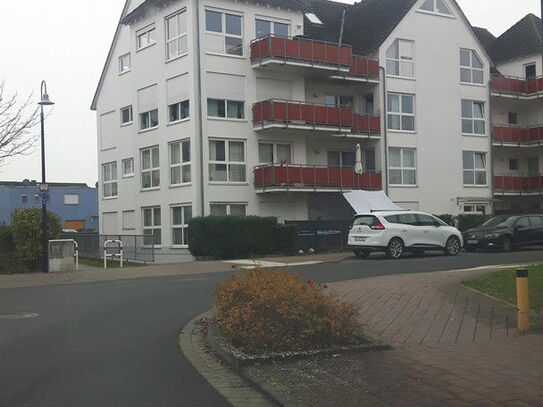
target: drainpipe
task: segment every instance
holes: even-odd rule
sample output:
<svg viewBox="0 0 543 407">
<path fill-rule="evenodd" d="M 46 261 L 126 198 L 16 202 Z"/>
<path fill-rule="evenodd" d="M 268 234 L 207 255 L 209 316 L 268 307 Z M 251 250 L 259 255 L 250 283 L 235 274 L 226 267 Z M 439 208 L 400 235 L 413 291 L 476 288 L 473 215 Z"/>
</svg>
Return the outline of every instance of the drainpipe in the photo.
<svg viewBox="0 0 543 407">
<path fill-rule="evenodd" d="M 380 66 L 379 68 L 382 74 L 382 82 L 383 86 L 382 93 L 382 97 L 383 101 L 381 105 L 382 106 L 382 110 L 381 114 L 383 118 L 383 124 L 382 128 L 384 148 L 384 177 L 385 181 L 384 186 L 384 192 L 388 197 L 389 191 L 389 184 L 388 161 L 388 155 L 387 122 L 387 96 L 386 75 L 386 71 L 385 67 Z"/>
<path fill-rule="evenodd" d="M 196 16 L 196 49 L 194 53 L 196 57 L 197 72 L 196 97 L 198 113 L 198 118 L 197 137 L 199 144 L 199 171 L 200 180 L 199 185 L 200 191 L 200 212 L 201 216 L 205 216 L 205 194 L 204 187 L 205 189 L 204 170 L 204 152 L 203 129 L 203 119 L 202 96 L 202 80 L 201 57 L 201 49 L 200 4 L 200 0 L 195 0 Z"/>
<path fill-rule="evenodd" d="M 543 0 L 541 0 L 541 11 L 542 27 L 542 31 L 543 29 Z M 542 47 L 542 62 L 543 64 L 543 45 Z M 542 69 L 543 69 L 543 65 L 542 64 Z"/>
<path fill-rule="evenodd" d="M 494 177 L 495 173 L 494 166 L 494 161 L 493 134 L 492 109 L 491 111 L 491 79 L 488 86 L 488 96 L 489 104 L 488 108 L 489 126 L 490 129 L 489 133 L 489 151 L 490 157 L 489 161 L 490 171 L 490 179 L 489 183 L 491 196 L 490 201 L 491 208 L 490 209 L 491 214 L 493 215 L 495 214 L 494 201 Z"/>
</svg>

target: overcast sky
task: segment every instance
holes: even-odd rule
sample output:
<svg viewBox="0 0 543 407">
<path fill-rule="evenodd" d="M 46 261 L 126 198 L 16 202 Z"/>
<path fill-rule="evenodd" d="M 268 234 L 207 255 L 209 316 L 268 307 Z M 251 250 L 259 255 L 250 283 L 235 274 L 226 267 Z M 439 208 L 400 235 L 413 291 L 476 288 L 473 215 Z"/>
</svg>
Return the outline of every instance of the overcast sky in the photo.
<svg viewBox="0 0 543 407">
<path fill-rule="evenodd" d="M 50 96 L 56 105 L 46 124 L 48 181 L 54 182 L 86 182 L 93 185 L 97 180 L 96 123 L 95 113 L 90 111 L 90 104 L 125 0 L 95 0 L 88 2 L 69 0 L 28 0 L 22 1 L 0 0 L 0 61 L 0 78 L 7 80 L 7 89 L 26 96 L 34 91 L 34 98 L 38 100 L 41 79 L 47 80 Z M 540 15 L 539 0 L 458 0 L 473 25 L 487 27 L 495 36 L 500 34 L 529 12 Z M 40 169 L 39 150 L 32 155 L 16 159 L 0 168 L 0 180 L 40 179 Z"/>
</svg>

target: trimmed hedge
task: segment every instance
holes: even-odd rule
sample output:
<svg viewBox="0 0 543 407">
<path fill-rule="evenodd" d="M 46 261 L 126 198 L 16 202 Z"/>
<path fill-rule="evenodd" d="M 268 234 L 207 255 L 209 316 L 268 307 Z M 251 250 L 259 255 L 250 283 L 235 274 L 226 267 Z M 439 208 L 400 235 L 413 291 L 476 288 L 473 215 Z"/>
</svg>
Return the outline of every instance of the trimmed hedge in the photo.
<svg viewBox="0 0 543 407">
<path fill-rule="evenodd" d="M 475 228 L 480 226 L 492 217 L 491 215 L 467 214 L 461 214 L 456 216 L 449 214 L 444 214 L 440 215 L 434 215 L 442 220 L 449 225 L 457 227 L 462 233 L 470 229 Z"/>
<path fill-rule="evenodd" d="M 277 218 L 273 217 L 239 216 L 211 216 L 194 218 L 189 221 L 189 237 L 191 254 L 198 257 L 210 257 L 222 259 L 228 259 L 252 256 L 258 254 L 268 254 L 273 252 L 276 241 Z"/>
<path fill-rule="evenodd" d="M 31 271 L 19 260 L 15 252 L 15 243 L 11 226 L 0 226 L 0 274 L 7 274 L 22 273 Z"/>
<path fill-rule="evenodd" d="M 448 214 L 444 214 L 440 215 L 433 215 L 436 217 L 440 219 L 446 223 L 451 226 L 455 226 L 456 217 L 454 215 Z"/>
</svg>

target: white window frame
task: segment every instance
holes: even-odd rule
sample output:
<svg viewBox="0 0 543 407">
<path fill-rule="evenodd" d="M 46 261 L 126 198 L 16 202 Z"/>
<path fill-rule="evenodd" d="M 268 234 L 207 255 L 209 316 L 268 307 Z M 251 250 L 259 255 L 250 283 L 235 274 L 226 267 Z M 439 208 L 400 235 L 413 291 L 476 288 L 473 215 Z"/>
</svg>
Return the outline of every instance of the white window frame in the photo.
<svg viewBox="0 0 543 407">
<path fill-rule="evenodd" d="M 140 122 L 140 131 L 144 132 L 147 131 L 155 129 L 159 127 L 159 113 L 158 109 L 153 109 L 148 111 L 139 114 Z M 152 116 L 153 112 L 156 112 L 157 121 L 156 119 L 157 124 L 154 126 L 150 125 L 152 124 Z M 144 122 L 144 117 L 147 117 L 147 120 L 149 124 L 149 127 L 145 127 L 143 126 Z"/>
<path fill-rule="evenodd" d="M 356 152 L 353 150 L 346 150 L 332 149 L 326 151 L 327 157 L 326 156 L 327 162 L 327 166 L 331 168 L 353 168 L 356 163 Z M 339 154 L 339 161 L 340 165 L 337 167 L 332 167 L 328 159 L 330 158 L 328 156 L 330 153 L 335 154 Z M 349 165 L 344 163 L 344 154 L 352 154 L 354 159 L 353 164 L 354 165 Z"/>
<path fill-rule="evenodd" d="M 160 206 L 151 206 L 149 207 L 142 207 L 142 230 L 144 237 L 144 247 L 148 247 L 161 248 L 163 243 L 162 226 L 162 212 Z M 146 211 L 151 211 L 151 225 L 145 225 L 145 215 Z M 155 229 L 160 231 L 160 243 L 155 245 L 154 233 Z M 151 235 L 153 236 L 153 244 L 146 244 L 145 238 Z M 157 208 L 160 212 L 158 221 L 157 225 L 156 218 L 156 212 Z M 146 231 L 151 231 L 151 233 L 147 235 Z"/>
<path fill-rule="evenodd" d="M 388 131 L 392 132 L 409 133 L 416 133 L 416 98 L 414 94 L 401 93 L 395 92 L 387 92 L 387 123 L 386 123 Z M 390 104 L 388 100 L 390 96 L 395 96 L 399 97 L 399 107 L 400 111 L 396 112 L 390 111 Z M 411 113 L 407 112 L 403 112 L 403 97 L 408 97 L 412 98 L 413 112 Z M 394 129 L 390 127 L 390 116 L 399 116 L 400 120 L 400 129 Z M 403 117 L 413 117 L 413 129 L 403 129 Z"/>
<path fill-rule="evenodd" d="M 207 98 L 207 109 L 208 119 L 215 120 L 223 120 L 242 121 L 246 121 L 245 105 L 245 101 L 237 100 L 223 99 L 211 98 Z M 214 100 L 220 103 L 221 101 L 224 105 L 225 116 L 210 116 L 209 101 Z M 243 114 L 243 118 L 231 117 L 228 116 L 228 103 L 243 103 L 243 108 L 242 110 Z"/>
<path fill-rule="evenodd" d="M 168 144 L 169 168 L 169 179 L 171 187 L 180 186 L 190 185 L 192 181 L 191 153 L 191 141 L 188 137 L 187 139 L 178 140 Z M 172 163 L 172 146 L 177 145 L 179 146 L 179 155 L 177 163 Z M 178 168 L 179 168 L 180 176 L 180 183 L 172 183 L 172 170 Z M 186 148 L 188 151 L 189 157 L 189 161 L 183 161 L 183 153 Z M 189 177 L 189 181 L 183 181 L 184 175 L 187 167 L 188 169 Z"/>
<path fill-rule="evenodd" d="M 292 164 L 293 156 L 293 147 L 292 143 L 282 142 L 277 142 L 262 140 L 260 140 L 258 144 L 258 156 L 259 164 L 263 165 L 270 164 L 278 164 L 281 162 L 277 161 L 278 154 L 277 150 L 278 146 L 289 146 L 290 152 L 290 156 L 285 164 L 288 165 Z M 272 162 L 265 162 L 261 160 L 260 153 L 260 145 L 272 145 Z"/>
<path fill-rule="evenodd" d="M 131 105 L 123 107 L 120 110 L 120 115 L 121 127 L 123 126 L 127 126 L 133 124 L 133 106 Z M 123 112 L 125 111 L 128 110 L 129 112 L 130 120 L 126 122 L 123 122 Z"/>
<path fill-rule="evenodd" d="M 278 36 L 279 35 L 275 33 L 275 24 L 279 24 L 286 25 L 287 27 L 287 37 L 289 37 L 291 32 L 291 25 L 290 21 L 278 20 L 267 17 L 262 17 L 256 16 L 255 19 L 255 38 L 266 37 L 266 35 L 262 36 L 259 37 L 258 33 L 257 32 L 257 23 L 258 21 L 265 22 L 270 24 L 270 35 L 274 36 Z"/>
<path fill-rule="evenodd" d="M 445 17 L 454 18 L 454 15 L 451 9 L 451 7 L 447 2 L 443 0 L 442 2 L 449 12 L 450 13 L 444 13 L 440 12 L 437 6 L 437 1 L 439 0 L 433 0 L 433 9 L 432 11 L 424 9 L 422 9 L 422 5 L 417 11 L 424 13 L 427 13 Z M 424 4 L 426 2 L 423 2 L 423 6 Z"/>
<path fill-rule="evenodd" d="M 474 151 L 464 150 L 462 153 L 462 159 L 463 165 L 462 163 L 463 172 L 462 177 L 464 187 L 488 187 L 488 167 L 487 156 L 488 156 L 487 152 L 478 151 Z M 472 155 L 472 160 L 473 169 L 466 169 L 464 166 L 464 154 L 468 153 Z M 482 168 L 475 168 L 476 161 L 475 156 L 478 154 L 482 155 L 483 159 L 484 167 Z M 474 182 L 473 184 L 469 183 L 465 183 L 465 179 L 464 177 L 467 172 L 473 173 L 473 178 Z M 483 171 L 485 174 L 485 183 L 481 184 L 477 183 L 477 173 L 482 173 Z"/>
<path fill-rule="evenodd" d="M 415 148 L 397 147 L 390 147 L 388 152 L 389 156 L 388 163 L 389 161 L 388 175 L 390 186 L 401 187 L 416 187 L 418 184 L 417 161 L 417 152 Z M 399 150 L 400 154 L 400 167 L 393 167 L 390 163 L 390 157 L 392 150 Z M 405 166 L 404 161 L 404 151 L 408 151 L 413 152 L 413 157 L 414 167 L 409 167 Z M 400 171 L 401 175 L 401 184 L 394 184 L 390 183 L 391 178 L 390 174 L 391 170 Z M 414 171 L 414 183 L 404 183 L 404 171 Z"/>
<path fill-rule="evenodd" d="M 137 52 L 142 50 L 150 47 L 156 44 L 156 28 L 154 24 L 153 24 L 136 31 L 136 42 Z M 145 45 L 141 45 L 141 40 L 145 35 L 147 42 Z"/>
<path fill-rule="evenodd" d="M 208 145 L 208 151 L 210 151 L 212 141 L 213 142 L 225 142 L 225 160 L 223 161 L 211 160 L 211 156 L 209 158 L 208 176 L 210 184 L 226 184 L 224 183 L 242 185 L 247 184 L 247 144 L 245 140 L 234 139 L 230 139 L 210 138 Z M 230 143 L 243 143 L 244 153 L 244 161 L 230 161 Z M 243 181 L 230 181 L 230 165 L 244 166 L 245 170 L 245 176 Z M 212 175 L 211 166 L 214 165 L 226 165 L 226 180 L 222 180 L 216 181 L 211 179 L 211 173 Z"/>
<path fill-rule="evenodd" d="M 188 236 L 185 236 L 185 232 L 189 227 L 188 222 L 192 217 L 192 204 L 175 204 L 170 207 L 171 219 L 171 248 L 188 248 L 189 246 Z M 177 245 L 174 241 L 174 230 L 182 230 L 182 243 Z M 174 210 L 181 209 L 181 224 L 174 224 Z M 190 215 L 189 220 L 186 212 L 187 208 L 190 208 Z"/>
<path fill-rule="evenodd" d="M 223 52 L 218 54 L 221 55 L 240 58 L 245 58 L 244 29 L 244 15 L 241 13 L 210 8 L 206 8 L 204 13 L 211 12 L 221 14 L 221 32 L 213 31 L 208 31 L 207 26 L 207 22 L 204 14 L 204 18 L 205 30 L 206 34 L 221 36 L 223 39 Z M 226 33 L 226 15 L 236 16 L 241 19 L 241 35 L 233 34 Z M 228 53 L 227 50 L 226 41 L 227 37 L 241 39 L 241 54 Z"/>
<path fill-rule="evenodd" d="M 165 20 L 166 53 L 166 61 L 171 61 L 175 59 L 179 58 L 188 54 L 188 21 L 186 9 L 182 9 L 166 17 Z M 177 19 L 176 23 L 178 28 L 177 34 L 171 38 L 169 38 L 169 23 L 173 18 Z M 179 33 L 179 24 L 180 18 L 185 18 L 185 32 Z M 177 49 L 177 53 L 174 55 L 170 55 L 170 44 L 176 43 Z M 183 37 L 185 40 L 187 50 L 183 52 L 179 52 L 179 44 L 182 43 Z"/>
<path fill-rule="evenodd" d="M 462 84 L 484 85 L 485 81 L 484 80 L 484 65 L 481 59 L 475 50 L 464 48 L 460 48 L 460 56 L 459 54 L 460 62 L 460 80 Z M 470 59 L 469 65 L 462 65 L 462 52 L 469 52 L 469 61 Z M 469 71 L 471 80 L 469 81 L 462 81 L 462 71 Z M 473 80 L 474 76 L 474 72 L 480 72 L 481 76 L 481 82 L 476 82 Z M 482 67 L 480 68 L 473 66 L 473 60 L 474 58 L 480 63 Z"/>
<path fill-rule="evenodd" d="M 119 74 L 121 75 L 131 71 L 131 56 L 130 52 L 120 56 L 119 59 Z M 125 67 L 124 61 L 128 59 L 128 63 Z"/>
<path fill-rule="evenodd" d="M 387 76 L 399 78 L 411 79 L 415 79 L 415 41 L 397 38 L 391 45 L 387 50 L 387 54 L 386 58 L 387 62 Z M 411 51 L 411 57 L 402 55 L 402 43 L 410 45 Z M 413 75 L 404 74 L 402 67 L 405 64 L 409 64 L 412 68 Z M 398 74 L 391 73 L 389 66 L 390 62 L 398 64 Z M 397 47 L 398 58 L 389 57 L 389 50 L 393 47 Z"/>
<path fill-rule="evenodd" d="M 79 205 L 80 201 L 80 199 L 79 194 L 64 194 L 64 205 L 70 205 L 72 206 Z M 70 201 L 71 198 L 73 201 Z M 77 198 L 75 199 L 72 198 Z"/>
<path fill-rule="evenodd" d="M 173 124 L 182 122 L 187 121 L 190 119 L 190 100 L 188 99 L 183 101 L 175 103 L 168 105 L 168 119 L 169 123 L 167 124 Z M 182 115 L 182 105 L 187 102 L 188 108 L 188 115 L 185 117 L 181 117 Z M 171 112 L 173 108 L 175 108 L 177 112 L 179 119 L 171 121 Z"/>
<path fill-rule="evenodd" d="M 160 167 L 160 155 L 159 146 L 152 146 L 140 150 L 141 174 L 141 189 L 145 191 L 146 190 L 152 190 L 159 189 L 161 184 Z M 145 163 L 144 162 L 143 156 L 146 151 L 150 152 L 149 162 L 151 166 L 148 168 L 144 168 Z M 144 184 L 144 174 L 148 173 L 150 177 L 150 186 L 145 188 Z M 158 185 L 153 185 L 153 173 L 158 172 Z M 153 160 L 155 153 L 158 154 L 157 160 L 158 162 L 158 167 L 153 166 Z"/>
<path fill-rule="evenodd" d="M 220 205 L 221 206 L 226 206 L 226 216 L 231 216 L 231 207 L 233 206 L 237 206 L 244 207 L 245 209 L 245 215 L 238 215 L 241 216 L 248 216 L 247 213 L 248 204 L 245 202 L 210 202 L 210 214 L 211 214 L 211 207 L 215 205 L 216 206 Z M 210 215 L 212 216 L 218 216 L 220 215 Z"/>
<path fill-rule="evenodd" d="M 110 162 L 102 164 L 102 183 L 103 199 L 112 199 L 118 197 L 118 174 L 117 161 L 112 161 L 114 162 Z M 107 176 L 106 168 L 110 167 L 109 168 L 109 176 Z M 117 191 L 117 194 L 113 194 L 114 186 Z M 111 192 L 107 192 L 108 188 Z M 110 187 L 106 188 L 106 185 Z"/>
<path fill-rule="evenodd" d="M 24 204 L 28 203 L 28 195 L 26 194 L 21 194 L 21 203 Z"/>
<path fill-rule="evenodd" d="M 135 176 L 134 162 L 134 158 L 133 157 L 131 158 L 123 159 L 122 162 L 122 177 L 125 178 L 130 178 Z M 131 168 L 131 172 L 126 172 L 126 163 L 132 163 L 130 164 Z"/>
<path fill-rule="evenodd" d="M 469 136 L 486 137 L 486 116 L 485 103 L 481 101 L 478 101 L 466 99 L 461 99 L 461 120 L 462 118 L 461 127 L 462 135 Z M 471 117 L 464 116 L 463 108 L 464 102 L 471 102 Z M 475 105 L 482 106 L 482 118 L 475 117 Z M 483 123 L 483 133 L 475 133 L 475 122 Z M 473 131 L 471 132 L 464 132 L 464 122 L 470 121 Z"/>
</svg>

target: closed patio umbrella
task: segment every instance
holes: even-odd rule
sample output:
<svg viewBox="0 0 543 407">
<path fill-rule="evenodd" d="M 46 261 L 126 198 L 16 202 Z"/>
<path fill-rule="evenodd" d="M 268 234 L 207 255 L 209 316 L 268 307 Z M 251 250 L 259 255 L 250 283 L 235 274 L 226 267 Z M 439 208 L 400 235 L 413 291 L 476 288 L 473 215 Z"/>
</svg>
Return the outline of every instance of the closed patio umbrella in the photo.
<svg viewBox="0 0 543 407">
<path fill-rule="evenodd" d="M 356 146 L 356 158 L 355 169 L 355 173 L 360 174 L 364 173 L 363 172 L 362 156 L 362 152 L 360 144 L 358 143 Z"/>
</svg>

